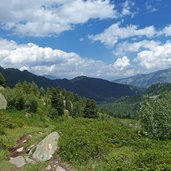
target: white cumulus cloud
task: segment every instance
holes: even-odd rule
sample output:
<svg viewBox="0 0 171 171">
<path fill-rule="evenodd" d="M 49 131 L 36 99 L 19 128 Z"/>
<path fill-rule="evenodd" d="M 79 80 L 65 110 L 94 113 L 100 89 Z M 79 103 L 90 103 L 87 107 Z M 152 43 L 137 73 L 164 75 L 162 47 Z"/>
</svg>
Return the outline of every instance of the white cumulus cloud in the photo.
<svg viewBox="0 0 171 171">
<path fill-rule="evenodd" d="M 0 14 L 1 28 L 8 30 L 12 30 L 15 33 L 24 35 L 29 36 L 47 36 L 60 33 L 64 31 L 72 29 L 73 25 L 85 23 L 91 19 L 101 19 L 99 20 L 110 18 L 116 18 L 118 14 L 117 10 L 115 8 L 114 4 L 111 4 L 109 0 L 50 0 L 10 0 L 6 0 L 1 3 L 0 8 Z"/>
<path fill-rule="evenodd" d="M 27 70 L 36 74 L 41 75 L 51 75 L 62 78 L 72 78 L 80 75 L 84 75 L 93 77 L 97 77 L 109 79 L 112 79 L 124 76 L 128 76 L 132 73 L 130 71 L 131 69 L 127 67 L 130 66 L 130 60 L 126 57 L 116 59 L 113 64 L 108 64 L 102 61 L 84 58 L 73 52 L 67 52 L 57 49 L 53 49 L 49 47 L 41 47 L 37 45 L 32 43 L 24 44 L 18 44 L 14 41 L 10 41 L 5 39 L 0 39 L 0 56 L 1 66 L 6 68 L 8 67 L 17 68 L 21 70 Z"/>
<path fill-rule="evenodd" d="M 132 43 L 125 41 L 127 42 L 124 42 L 117 44 L 114 50 L 113 49 L 113 54 L 116 56 L 122 56 L 132 52 L 136 52 L 136 53 L 142 50 L 143 49 L 148 49 L 152 50 L 156 48 L 157 46 L 161 44 L 159 41 L 149 40 L 141 40 L 143 41 L 133 42 Z"/>
<path fill-rule="evenodd" d="M 169 25 L 165 27 L 164 28 L 161 32 L 158 33 L 160 34 L 164 34 L 166 36 L 171 36 L 171 25 Z"/>
<path fill-rule="evenodd" d="M 122 58 L 118 58 L 114 63 L 114 65 L 113 63 L 114 67 L 118 68 L 119 70 L 123 70 L 127 67 L 130 66 L 130 62 L 129 64 L 130 60 L 127 56 L 123 56 Z"/>
<path fill-rule="evenodd" d="M 133 16 L 137 13 L 135 12 L 133 12 L 131 11 L 132 7 L 136 6 L 135 5 L 135 2 L 134 2 L 130 0 L 126 0 L 126 1 L 122 3 L 122 9 L 121 13 L 123 16 L 130 15 L 132 16 L 130 17 L 135 17 Z"/>
<path fill-rule="evenodd" d="M 170 67 L 171 63 L 171 43 L 169 42 L 164 43 L 166 44 L 156 46 L 154 49 L 148 50 L 144 50 L 138 53 L 137 57 L 136 57 L 135 61 L 139 63 L 139 65 L 149 71 L 152 70 L 157 70 L 165 68 Z"/>
<path fill-rule="evenodd" d="M 94 35 L 90 35 L 89 38 L 94 41 L 99 41 L 107 46 L 112 46 L 116 44 L 119 40 L 133 37 L 142 36 L 149 37 L 153 37 L 156 33 L 156 31 L 154 27 L 152 26 L 150 26 L 140 29 L 135 25 L 129 25 L 125 27 L 120 27 L 120 23 L 116 23 L 105 29 L 102 33 Z"/>
</svg>

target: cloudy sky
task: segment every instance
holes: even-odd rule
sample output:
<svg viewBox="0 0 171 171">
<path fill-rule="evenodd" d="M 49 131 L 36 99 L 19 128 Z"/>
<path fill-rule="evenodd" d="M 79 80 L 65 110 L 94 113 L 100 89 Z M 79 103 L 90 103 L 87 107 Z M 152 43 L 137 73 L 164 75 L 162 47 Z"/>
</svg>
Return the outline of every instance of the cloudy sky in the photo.
<svg viewBox="0 0 171 171">
<path fill-rule="evenodd" d="M 98 77 L 112 80 L 137 74 L 150 72 L 171 67 L 171 0 L 6 0 L 0 3 L 0 66 L 6 68 L 10 67 L 22 70 L 26 70 L 39 75 L 50 75 L 57 78 L 71 78 L 82 75 L 94 77 Z"/>
</svg>

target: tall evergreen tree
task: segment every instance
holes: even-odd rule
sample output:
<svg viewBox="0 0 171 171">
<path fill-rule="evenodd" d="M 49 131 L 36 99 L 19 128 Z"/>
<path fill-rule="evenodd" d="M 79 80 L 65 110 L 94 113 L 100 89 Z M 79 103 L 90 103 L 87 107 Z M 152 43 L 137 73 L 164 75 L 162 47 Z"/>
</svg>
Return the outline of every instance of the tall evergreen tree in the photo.
<svg viewBox="0 0 171 171">
<path fill-rule="evenodd" d="M 64 106 L 63 97 L 59 89 L 60 88 L 54 88 L 53 90 L 52 88 L 51 95 L 51 106 L 58 111 L 58 115 L 62 116 L 64 113 Z"/>
<path fill-rule="evenodd" d="M 84 115 L 83 116 L 87 118 L 97 118 L 98 116 L 97 110 L 96 107 L 96 102 L 93 100 L 87 99 L 86 104 L 84 110 Z"/>
</svg>

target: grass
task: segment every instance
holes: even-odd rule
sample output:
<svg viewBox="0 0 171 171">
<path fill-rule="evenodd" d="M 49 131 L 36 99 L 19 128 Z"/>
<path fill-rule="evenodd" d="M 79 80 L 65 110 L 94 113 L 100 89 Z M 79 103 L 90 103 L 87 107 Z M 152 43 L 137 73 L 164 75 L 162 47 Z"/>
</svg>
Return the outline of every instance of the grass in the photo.
<svg viewBox="0 0 171 171">
<path fill-rule="evenodd" d="M 44 170 L 45 167 L 46 169 L 47 163 L 45 162 L 39 162 L 35 164 L 30 164 L 25 166 L 22 170 L 23 171 L 39 171 Z"/>
<path fill-rule="evenodd" d="M 15 169 L 15 167 L 9 163 L 7 157 L 9 152 L 8 151 L 11 147 L 15 146 L 17 140 L 22 136 L 28 134 L 32 135 L 32 136 L 31 140 L 27 143 L 26 142 L 25 146 L 29 146 L 33 144 L 37 144 L 39 142 L 47 135 L 54 130 L 53 122 L 51 121 L 45 116 L 39 114 L 35 114 L 28 118 L 27 119 L 24 115 L 24 111 L 8 110 L 7 111 L 1 110 L 0 113 L 0 124 L 3 129 L 3 131 L 1 128 L 0 137 L 0 170 L 9 169 Z M 24 167 L 24 170 L 39 170 L 44 167 L 44 163 L 39 163 L 35 165 L 31 165 Z"/>
<path fill-rule="evenodd" d="M 15 168 L 14 166 L 7 161 L 7 157 L 8 151 L 6 150 L 0 150 L 0 170 L 4 170 L 2 169 L 6 168 L 10 169 Z"/>
</svg>

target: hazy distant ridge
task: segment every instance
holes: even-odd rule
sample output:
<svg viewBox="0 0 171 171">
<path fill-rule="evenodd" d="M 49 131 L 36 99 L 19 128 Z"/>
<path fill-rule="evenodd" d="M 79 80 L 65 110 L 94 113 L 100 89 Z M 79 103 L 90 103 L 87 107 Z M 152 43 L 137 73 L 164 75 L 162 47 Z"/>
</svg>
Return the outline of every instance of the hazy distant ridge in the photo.
<svg viewBox="0 0 171 171">
<path fill-rule="evenodd" d="M 153 84 L 162 82 L 171 83 L 171 68 L 163 70 L 161 70 L 147 74 L 137 75 L 131 77 L 115 80 L 113 81 L 118 83 L 130 85 L 138 87 L 146 88 L 152 85 Z"/>
</svg>

